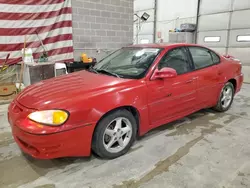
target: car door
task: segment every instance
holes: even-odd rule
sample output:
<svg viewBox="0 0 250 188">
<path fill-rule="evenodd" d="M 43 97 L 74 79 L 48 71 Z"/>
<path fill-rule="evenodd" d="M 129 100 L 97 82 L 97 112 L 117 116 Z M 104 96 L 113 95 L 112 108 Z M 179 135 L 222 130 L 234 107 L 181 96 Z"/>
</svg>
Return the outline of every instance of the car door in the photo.
<svg viewBox="0 0 250 188">
<path fill-rule="evenodd" d="M 220 57 L 215 53 L 207 48 L 201 47 L 191 46 L 193 47 L 188 47 L 193 63 L 195 72 L 197 76 L 197 106 L 201 108 L 205 108 L 208 107 L 213 106 L 216 104 L 220 90 L 219 82 L 220 76 L 220 71 L 218 67 L 218 65 L 220 62 Z"/>
<path fill-rule="evenodd" d="M 196 101 L 196 77 L 192 71 L 192 66 L 187 49 L 184 47 L 173 49 L 167 52 L 160 61 L 157 67 L 159 70 L 165 67 L 169 67 L 175 69 L 177 73 L 177 77 L 165 79 L 151 80 L 147 82 L 148 90 L 148 104 L 151 124 L 153 128 L 154 127 L 161 125 L 171 119 L 171 120 L 176 119 L 192 111 Z"/>
</svg>

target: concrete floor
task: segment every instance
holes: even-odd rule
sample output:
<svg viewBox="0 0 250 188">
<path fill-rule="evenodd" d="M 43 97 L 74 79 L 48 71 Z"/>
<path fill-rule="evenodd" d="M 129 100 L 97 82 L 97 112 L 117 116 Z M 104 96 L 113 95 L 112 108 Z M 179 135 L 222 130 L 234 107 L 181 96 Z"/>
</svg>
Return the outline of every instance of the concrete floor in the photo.
<svg viewBox="0 0 250 188">
<path fill-rule="evenodd" d="M 147 188 L 221 188 L 250 188 L 250 96 L 250 85 L 244 85 L 241 93 L 237 96 L 231 109 L 226 113 L 217 113 L 210 110 L 203 110 L 188 117 L 150 132 L 136 143 L 128 154 L 115 160 L 101 160 L 93 156 L 89 158 L 78 158 L 74 159 L 70 158 L 44 161 L 33 159 L 27 156 L 23 156 L 17 146 L 13 141 L 6 118 L 7 105 L 0 106 L 0 187 L 43 188 L 63 187 L 68 188 L 74 187 L 75 188 L 106 188 L 110 187 L 119 188 L 136 188 L 140 187 Z"/>
</svg>

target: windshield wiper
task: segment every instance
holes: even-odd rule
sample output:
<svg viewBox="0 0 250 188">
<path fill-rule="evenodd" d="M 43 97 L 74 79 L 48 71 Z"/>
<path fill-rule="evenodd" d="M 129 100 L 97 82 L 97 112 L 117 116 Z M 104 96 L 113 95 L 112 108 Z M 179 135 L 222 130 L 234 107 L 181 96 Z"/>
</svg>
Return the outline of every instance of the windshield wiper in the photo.
<svg viewBox="0 0 250 188">
<path fill-rule="evenodd" d="M 105 73 L 119 78 L 121 77 L 117 74 L 104 69 L 94 69 L 96 72 L 101 73 Z"/>
<path fill-rule="evenodd" d="M 91 66 L 88 70 L 91 72 L 93 72 L 97 74 L 98 74 L 98 71 L 92 67 Z"/>
</svg>

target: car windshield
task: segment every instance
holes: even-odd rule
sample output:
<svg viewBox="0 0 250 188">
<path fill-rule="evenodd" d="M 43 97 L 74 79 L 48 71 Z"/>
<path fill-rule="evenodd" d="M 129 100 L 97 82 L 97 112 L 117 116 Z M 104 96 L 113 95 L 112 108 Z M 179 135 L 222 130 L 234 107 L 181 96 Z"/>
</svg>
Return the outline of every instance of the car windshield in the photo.
<svg viewBox="0 0 250 188">
<path fill-rule="evenodd" d="M 136 48 L 134 47 L 130 48 L 126 47 L 116 51 L 99 62 L 93 67 L 93 71 L 97 73 L 110 74 L 108 75 L 126 78 L 138 79 L 144 77 L 150 67 L 161 50 L 160 48 Z"/>
</svg>

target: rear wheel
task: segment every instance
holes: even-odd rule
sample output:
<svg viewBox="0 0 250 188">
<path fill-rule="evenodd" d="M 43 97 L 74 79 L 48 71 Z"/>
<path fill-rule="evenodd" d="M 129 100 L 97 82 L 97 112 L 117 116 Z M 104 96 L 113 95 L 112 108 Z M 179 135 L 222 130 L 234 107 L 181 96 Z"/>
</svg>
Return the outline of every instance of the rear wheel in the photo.
<svg viewBox="0 0 250 188">
<path fill-rule="evenodd" d="M 223 87 L 221 92 L 220 97 L 216 106 L 217 107 L 214 107 L 215 110 L 220 112 L 224 112 L 228 110 L 231 106 L 233 101 L 235 92 L 233 84 L 231 82 L 227 82 L 229 83 L 226 83 L 224 87 Z"/>
<path fill-rule="evenodd" d="M 136 121 L 132 114 L 129 111 L 125 110 L 119 110 L 114 112 L 113 112 L 108 115 L 101 120 L 98 124 L 95 130 L 92 143 L 92 148 L 95 153 L 101 157 L 104 158 L 110 159 L 118 157 L 126 153 L 130 148 L 135 140 L 136 136 Z"/>
</svg>

